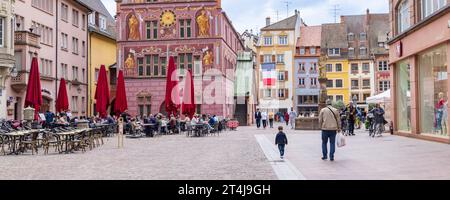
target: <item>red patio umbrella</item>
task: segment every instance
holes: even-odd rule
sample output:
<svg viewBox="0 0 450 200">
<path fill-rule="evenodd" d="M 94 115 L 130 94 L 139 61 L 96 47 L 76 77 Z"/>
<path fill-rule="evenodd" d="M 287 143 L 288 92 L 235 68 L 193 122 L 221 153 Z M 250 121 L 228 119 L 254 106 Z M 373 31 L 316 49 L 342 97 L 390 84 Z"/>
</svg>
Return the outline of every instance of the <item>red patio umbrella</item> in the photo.
<svg viewBox="0 0 450 200">
<path fill-rule="evenodd" d="M 191 68 L 190 70 L 189 68 L 188 73 L 185 78 L 185 82 L 183 99 L 182 108 L 182 113 L 188 116 L 192 119 L 192 118 L 195 113 L 195 108 L 196 110 L 195 103 L 194 84 Z"/>
<path fill-rule="evenodd" d="M 104 65 L 102 65 L 99 72 L 96 90 L 95 96 L 96 102 L 96 109 L 100 116 L 100 117 L 104 118 L 107 114 L 107 110 L 109 106 L 110 100 L 109 86 L 108 85 L 106 70 Z"/>
<path fill-rule="evenodd" d="M 121 71 L 120 69 L 118 76 L 117 86 L 116 93 L 116 98 L 114 107 L 114 111 L 118 117 L 121 113 L 122 113 L 126 111 L 128 108 L 126 95 L 124 78 L 122 69 Z"/>
<path fill-rule="evenodd" d="M 180 106 L 180 102 L 178 86 L 178 78 L 176 74 L 176 71 L 174 59 L 172 56 L 169 59 L 168 70 L 166 82 L 166 88 L 165 105 L 166 111 L 168 115 L 173 114 L 175 117 L 178 112 Z"/>
<path fill-rule="evenodd" d="M 56 112 L 60 112 L 65 111 L 69 109 L 69 104 L 67 92 L 66 86 L 66 82 L 64 78 L 61 78 L 60 84 L 57 101 L 56 102 Z"/>
<path fill-rule="evenodd" d="M 42 104 L 42 95 L 41 91 L 40 74 L 38 66 L 38 62 L 37 57 L 33 57 L 28 81 L 27 90 L 25 101 L 25 107 L 33 107 L 35 110 L 35 120 L 39 120 L 39 113 L 40 107 Z"/>
</svg>

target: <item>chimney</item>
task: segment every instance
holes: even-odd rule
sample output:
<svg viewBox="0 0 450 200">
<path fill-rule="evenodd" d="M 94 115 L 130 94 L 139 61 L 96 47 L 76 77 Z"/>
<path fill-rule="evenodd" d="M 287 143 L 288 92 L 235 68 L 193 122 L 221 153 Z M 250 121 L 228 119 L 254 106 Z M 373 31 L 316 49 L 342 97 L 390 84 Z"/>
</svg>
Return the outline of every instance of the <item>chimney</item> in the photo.
<svg viewBox="0 0 450 200">
<path fill-rule="evenodd" d="M 343 19 L 345 19 L 344 16 L 340 16 L 340 22 L 343 23 L 346 21 Z"/>
<path fill-rule="evenodd" d="M 266 26 L 272 25 L 271 24 L 271 19 L 272 18 L 268 17 L 266 19 Z"/>
</svg>

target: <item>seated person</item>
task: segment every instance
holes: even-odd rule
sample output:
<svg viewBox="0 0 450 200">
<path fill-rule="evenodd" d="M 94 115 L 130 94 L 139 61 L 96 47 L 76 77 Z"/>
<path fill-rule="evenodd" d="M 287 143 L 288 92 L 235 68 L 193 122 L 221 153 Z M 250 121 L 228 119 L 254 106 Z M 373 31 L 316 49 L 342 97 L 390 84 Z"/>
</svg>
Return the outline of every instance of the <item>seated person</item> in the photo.
<svg viewBox="0 0 450 200">
<path fill-rule="evenodd" d="M 162 118 L 159 123 L 160 123 L 159 128 L 160 126 L 160 131 L 163 133 L 167 133 L 167 123 L 168 123 L 166 119 L 167 118 Z"/>
<path fill-rule="evenodd" d="M 176 118 L 172 116 L 170 119 L 168 128 L 169 132 L 171 131 L 172 133 L 176 133 L 177 131 L 177 122 Z"/>
</svg>

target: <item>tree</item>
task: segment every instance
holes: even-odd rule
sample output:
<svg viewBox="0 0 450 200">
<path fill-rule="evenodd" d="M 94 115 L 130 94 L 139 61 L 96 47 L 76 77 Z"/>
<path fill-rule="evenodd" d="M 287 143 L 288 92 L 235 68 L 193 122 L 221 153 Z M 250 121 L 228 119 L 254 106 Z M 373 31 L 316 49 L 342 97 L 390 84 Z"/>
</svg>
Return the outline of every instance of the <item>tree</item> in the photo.
<svg viewBox="0 0 450 200">
<path fill-rule="evenodd" d="M 345 108 L 345 105 L 343 101 L 335 101 L 337 102 L 333 102 L 332 106 L 337 109 L 340 110 Z"/>
</svg>

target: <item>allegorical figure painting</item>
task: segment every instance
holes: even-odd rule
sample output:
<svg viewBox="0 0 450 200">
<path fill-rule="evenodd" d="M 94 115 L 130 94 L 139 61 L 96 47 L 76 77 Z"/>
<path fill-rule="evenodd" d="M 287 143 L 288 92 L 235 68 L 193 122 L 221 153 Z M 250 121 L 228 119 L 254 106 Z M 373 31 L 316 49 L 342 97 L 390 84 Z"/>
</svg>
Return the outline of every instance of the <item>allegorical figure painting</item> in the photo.
<svg viewBox="0 0 450 200">
<path fill-rule="evenodd" d="M 129 18 L 128 23 L 129 32 L 128 39 L 131 40 L 139 40 L 140 38 L 139 21 L 137 17 L 134 14 Z"/>
<path fill-rule="evenodd" d="M 196 20 L 197 22 L 199 33 L 197 34 L 201 37 L 210 36 L 209 29 L 210 31 L 210 22 L 209 17 L 206 11 L 207 10 L 201 10 L 199 15 Z"/>
<path fill-rule="evenodd" d="M 203 59 L 203 65 L 208 66 L 208 65 L 212 65 L 213 63 L 213 56 L 211 52 L 212 51 L 206 51 L 204 56 Z"/>
<path fill-rule="evenodd" d="M 133 57 L 131 53 L 130 54 L 129 52 L 128 57 L 125 62 L 126 68 L 129 69 L 134 68 L 135 66 L 135 62 Z"/>
</svg>

